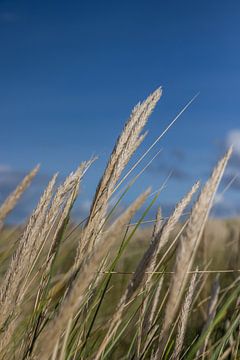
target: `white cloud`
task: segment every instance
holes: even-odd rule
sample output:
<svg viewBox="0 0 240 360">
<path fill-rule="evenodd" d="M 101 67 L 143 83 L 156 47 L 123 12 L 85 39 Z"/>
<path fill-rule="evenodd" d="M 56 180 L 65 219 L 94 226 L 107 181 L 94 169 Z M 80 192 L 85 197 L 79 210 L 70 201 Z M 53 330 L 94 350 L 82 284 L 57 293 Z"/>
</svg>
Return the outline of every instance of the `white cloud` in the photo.
<svg viewBox="0 0 240 360">
<path fill-rule="evenodd" d="M 231 130 L 228 134 L 226 139 L 226 143 L 227 147 L 233 146 L 234 154 L 240 157 L 240 129 L 234 129 L 236 130 Z"/>
<path fill-rule="evenodd" d="M 223 204 L 225 201 L 224 195 L 221 193 L 217 193 L 215 196 L 214 201 L 214 205 Z"/>
</svg>

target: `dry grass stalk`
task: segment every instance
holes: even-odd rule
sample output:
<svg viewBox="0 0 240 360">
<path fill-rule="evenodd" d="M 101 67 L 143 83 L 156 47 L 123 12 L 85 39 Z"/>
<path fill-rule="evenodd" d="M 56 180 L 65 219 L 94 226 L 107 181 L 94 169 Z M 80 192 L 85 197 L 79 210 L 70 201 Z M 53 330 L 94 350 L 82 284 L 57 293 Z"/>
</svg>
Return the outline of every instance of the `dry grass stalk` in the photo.
<svg viewBox="0 0 240 360">
<path fill-rule="evenodd" d="M 182 215 L 182 214 L 191 201 L 194 194 L 195 194 L 199 187 L 200 183 L 198 182 L 196 183 L 195 183 L 191 189 L 186 195 L 176 206 L 172 214 L 167 221 L 160 230 L 155 236 L 154 243 L 156 243 L 155 248 L 156 246 L 155 253 L 156 254 L 152 254 L 152 259 L 148 269 L 149 272 L 153 273 L 157 269 L 158 265 L 158 258 L 157 256 L 163 248 L 164 247 L 165 247 L 168 242 L 171 233 L 180 219 Z M 152 274 L 148 277 L 147 282 L 150 282 L 151 278 L 152 278 L 153 274 Z"/>
<path fill-rule="evenodd" d="M 0 291 L 0 305 L 1 309 L 0 318 L 0 328 L 4 330 L 0 336 L 0 354 L 2 353 L 4 348 L 10 340 L 14 327 L 13 323 L 11 321 L 18 305 L 19 305 L 19 292 L 27 270 L 29 266 L 29 258 L 31 255 L 37 237 L 45 221 L 47 212 L 52 196 L 53 189 L 56 179 L 56 174 L 50 182 L 40 200 L 27 225 L 23 235 L 20 240 L 17 248 L 13 256 L 9 267 L 2 284 Z"/>
<path fill-rule="evenodd" d="M 232 346 L 231 346 L 227 348 L 219 358 L 219 360 L 233 359 L 232 358 L 232 353 L 231 355 L 232 351 Z"/>
<path fill-rule="evenodd" d="M 95 243 L 100 238 L 104 223 L 109 199 L 125 167 L 130 159 L 145 137 L 145 135 L 140 135 L 151 113 L 159 100 L 162 93 L 162 89 L 158 89 L 142 103 L 137 105 L 133 110 L 129 120 L 127 122 L 115 146 L 101 180 L 97 188 L 90 212 L 89 218 L 81 238 L 77 252 L 75 263 L 77 268 L 80 265 L 83 253 L 89 248 L 91 249 Z"/>
<path fill-rule="evenodd" d="M 144 288 L 144 296 L 141 308 L 141 312 L 139 320 L 138 338 L 137 345 L 137 359 L 140 355 L 141 349 L 142 348 L 142 344 L 149 328 L 149 324 L 151 324 L 150 319 L 149 321 L 149 316 L 151 312 L 150 308 L 149 299 L 148 297 L 150 289 L 149 284 L 145 284 L 147 285 Z M 161 208 L 159 207 L 157 211 L 155 225 L 154 223 L 152 238 L 151 237 L 151 242 L 153 242 L 153 240 L 162 227 L 163 224 Z M 159 280 L 159 284 L 162 284 L 162 281 L 163 277 Z M 156 294 L 161 287 L 161 286 L 159 286 L 158 285 Z M 154 296 L 153 302 L 154 302 L 156 293 Z M 150 299 L 151 304 L 152 303 L 152 299 Z M 160 295 L 160 290 L 159 293 Z"/>
<path fill-rule="evenodd" d="M 218 302 L 219 295 L 220 291 L 219 276 L 219 274 L 215 279 L 212 290 L 211 297 L 209 304 L 207 316 L 207 320 L 203 328 L 202 333 L 204 333 L 208 328 L 211 324 L 214 319 L 216 313 Z M 208 334 L 205 339 L 203 347 L 200 349 L 197 355 L 197 356 L 203 360 L 204 360 L 206 351 L 208 346 L 209 338 L 210 334 Z"/>
<path fill-rule="evenodd" d="M 125 292 L 121 298 L 118 305 L 116 310 L 113 316 L 108 330 L 103 341 L 99 348 L 96 356 L 96 360 L 98 360 L 112 337 L 117 330 L 122 318 L 124 310 L 127 305 L 135 294 L 137 290 L 141 292 L 143 285 L 143 280 L 147 278 L 146 287 L 149 283 L 151 274 L 146 276 L 146 272 L 149 272 L 153 268 L 154 270 L 155 259 L 159 252 L 162 248 L 161 241 L 164 245 L 167 243 L 170 233 L 179 220 L 180 217 L 185 208 L 190 202 L 193 195 L 197 190 L 200 184 L 196 182 L 188 194 L 182 199 L 176 207 L 172 215 L 163 226 L 160 230 L 155 236 L 155 237 L 142 257 L 132 278 Z"/>
<path fill-rule="evenodd" d="M 184 210 L 188 205 L 191 201 L 192 197 L 199 187 L 198 181 L 187 194 L 177 205 L 173 213 L 155 236 L 149 247 L 143 256 L 127 289 L 126 298 L 127 303 L 135 293 L 138 288 L 143 284 L 143 280 L 146 276 L 145 273 L 147 272 L 154 273 L 157 263 L 157 257 L 161 250 L 167 243 L 170 235 L 175 226 L 178 222 Z M 147 276 L 147 282 L 149 282 L 153 274 Z"/>
<path fill-rule="evenodd" d="M 164 276 L 162 275 L 158 282 L 158 284 L 152 300 L 148 310 L 145 315 L 145 316 L 143 324 L 142 336 L 142 340 L 144 340 L 144 337 L 146 337 L 149 331 L 151 326 L 156 322 L 158 310 L 158 306 L 164 278 Z M 148 338 L 146 338 L 145 343 L 147 342 Z"/>
<path fill-rule="evenodd" d="M 141 312 L 139 320 L 137 348 L 137 357 L 141 356 L 140 355 L 142 344 L 148 330 L 150 310 L 148 295 L 149 295 L 149 286 L 146 285 L 144 291 L 143 299 L 141 308 Z M 162 216 L 161 208 L 159 207 L 157 211 L 155 224 L 154 224 L 152 237 L 151 239 L 151 243 L 158 232 L 159 232 L 161 228 L 163 223 Z M 159 284 L 163 283 L 161 282 L 162 278 L 161 277 Z"/>
<path fill-rule="evenodd" d="M 155 324 L 157 316 L 159 300 L 160 298 L 160 293 L 162 288 L 164 276 L 162 275 L 159 280 L 155 291 L 152 297 L 150 295 L 150 290 L 151 288 L 150 283 L 147 283 L 144 290 L 145 297 L 144 298 L 142 308 L 142 315 L 140 319 L 139 331 L 138 340 L 137 357 L 140 357 L 141 352 L 147 345 L 149 339 L 152 335 L 151 327 L 155 328 L 154 324 Z"/>
<path fill-rule="evenodd" d="M 169 130 L 179 118 L 189 107 L 198 96 L 200 94 L 196 94 L 181 110 L 168 125 L 164 130 L 155 140 L 148 148 L 143 154 L 136 162 L 131 168 L 124 176 L 119 182 L 115 188 L 114 191 L 115 192 L 119 187 L 127 178 L 132 172 L 143 160 L 156 145 L 163 137 Z"/>
<path fill-rule="evenodd" d="M 62 216 L 61 215 L 62 210 L 71 197 L 71 193 L 75 188 L 78 183 L 78 177 L 77 173 L 71 173 L 67 178 L 63 184 L 59 186 L 50 206 L 48 212 L 47 212 L 45 221 L 35 240 L 36 244 L 32 250 L 30 257 L 30 262 L 31 266 L 28 267 L 28 272 L 27 272 L 23 288 L 24 288 L 23 294 L 25 292 L 25 288 L 27 285 L 29 276 L 40 255 L 43 248 L 52 231 L 56 228 L 56 231 L 60 225 L 61 227 L 60 221 Z M 51 236 L 51 240 L 54 241 L 55 239 L 55 235 Z"/>
<path fill-rule="evenodd" d="M 157 235 L 160 231 L 163 225 L 163 221 L 161 208 L 159 207 L 157 211 L 155 224 L 154 225 L 152 237 L 152 242 L 153 240 Z"/>
<path fill-rule="evenodd" d="M 47 281 L 47 273 L 50 269 L 51 264 L 54 259 L 54 255 L 58 245 L 55 243 L 59 230 L 71 207 L 73 199 L 77 194 L 79 183 L 86 170 L 90 165 L 90 161 L 89 163 L 83 163 L 75 173 L 71 173 L 64 182 L 57 190 L 50 207 L 48 208 L 52 195 L 53 186 L 55 182 L 55 178 L 50 182 L 49 187 L 46 191 L 49 202 L 46 202 L 43 213 L 36 211 L 39 215 L 41 221 L 41 227 L 39 227 L 37 215 L 36 220 L 34 225 L 30 218 L 30 222 L 33 226 L 31 229 L 28 225 L 27 229 L 32 230 L 30 235 L 27 230 L 22 238 L 26 240 L 21 248 L 17 249 L 18 255 L 16 258 L 21 264 L 21 270 L 14 273 L 12 279 L 14 285 L 18 280 L 18 287 L 15 286 L 15 290 L 14 299 L 11 304 L 12 308 L 12 312 L 17 312 L 17 308 L 22 302 L 27 289 L 29 285 L 29 277 L 32 270 L 51 231 L 55 227 L 56 228 L 52 238 L 52 244 L 45 268 L 45 276 L 42 278 L 45 280 L 39 283 L 42 290 Z M 6 346 L 14 331 L 17 325 L 17 321 L 15 318 L 13 323 L 11 323 L 11 326 L 7 326 L 1 338 L 1 348 Z M 41 216 L 45 213 L 45 217 Z M 6 311 L 4 306 L 3 305 L 4 311 Z M 63 213 L 59 216 L 61 212 Z"/>
<path fill-rule="evenodd" d="M 68 293 L 60 307 L 57 315 L 47 326 L 45 330 L 41 333 L 36 351 L 36 354 L 40 354 L 41 359 L 48 359 L 55 344 L 62 334 L 70 317 L 74 316 L 79 308 L 83 299 L 84 295 L 95 275 L 103 259 L 111 248 L 115 241 L 117 240 L 127 224 L 135 213 L 144 202 L 149 194 L 147 190 L 144 194 L 140 195 L 137 199 L 111 226 L 108 231 L 102 242 L 96 245 L 95 249 L 91 251 L 87 254 L 78 274 Z M 45 339 L 46 335 L 51 340 L 46 343 Z"/>
<path fill-rule="evenodd" d="M 8 215 L 15 207 L 18 201 L 24 192 L 31 183 L 33 179 L 36 175 L 38 171 L 40 166 L 38 164 L 30 173 L 26 175 L 22 181 L 17 187 L 7 198 L 1 206 L 0 209 L 0 230 L 2 229 L 4 222 L 5 219 Z"/>
<path fill-rule="evenodd" d="M 0 305 L 1 309 L 0 320 L 0 328 L 2 327 L 7 319 L 11 313 L 10 308 L 12 311 L 15 306 L 17 301 L 19 286 L 23 279 L 24 273 L 26 269 L 26 265 L 29 266 L 28 259 L 30 254 L 31 254 L 35 239 L 43 225 L 45 220 L 48 207 L 52 197 L 52 193 L 53 189 L 56 179 L 56 174 L 50 182 L 41 198 L 39 203 L 32 215 L 21 238 L 20 238 L 18 246 L 12 258 L 10 265 L 6 274 L 3 280 L 0 291 Z"/>
<path fill-rule="evenodd" d="M 42 249 L 51 232 L 54 230 L 54 233 L 52 234 L 50 239 L 51 243 L 49 253 L 46 260 L 46 264 L 50 265 L 53 261 L 58 247 L 58 239 L 57 235 L 60 230 L 67 215 L 68 214 L 73 203 L 78 194 L 79 186 L 82 179 L 88 169 L 95 160 L 94 158 L 86 162 L 83 162 L 75 172 L 72 172 L 58 188 L 52 202 L 46 217 L 46 220 L 43 227 L 40 232 L 38 242 L 37 240 L 38 246 L 35 246 L 34 250 L 32 253 L 32 259 L 34 259 L 32 266 L 33 267 L 37 260 L 41 252 L 40 250 Z M 33 270 L 30 267 L 28 274 Z M 44 269 L 47 270 L 47 265 Z M 25 285 L 27 282 L 26 278 Z"/>
<path fill-rule="evenodd" d="M 148 331 L 150 326 L 150 325 L 154 323 L 155 323 L 157 315 L 158 310 L 158 306 L 163 283 L 164 279 L 164 278 L 163 274 L 159 280 L 156 291 L 154 295 L 152 304 L 148 319 L 149 325 L 147 328 Z"/>
<path fill-rule="evenodd" d="M 196 271 L 192 276 L 187 294 L 181 310 L 179 322 L 177 335 L 176 340 L 175 347 L 173 355 L 172 360 L 179 360 L 180 358 L 182 348 L 184 341 L 187 325 L 188 317 L 190 313 L 190 309 L 192 305 L 193 296 L 195 289 L 196 285 L 197 273 L 197 269 Z"/>
<path fill-rule="evenodd" d="M 146 288 L 143 294 L 143 298 L 140 310 L 137 329 L 138 329 L 137 338 L 137 351 L 136 358 L 138 359 L 140 355 L 142 345 L 143 335 L 143 330 L 145 315 L 148 309 L 148 299 L 146 295 Z"/>
<path fill-rule="evenodd" d="M 48 302 L 42 307 L 41 301 L 43 300 L 44 292 L 45 289 L 48 284 L 50 277 L 50 271 L 58 250 L 62 236 L 62 232 L 66 225 L 66 220 L 68 217 L 72 206 L 77 196 L 81 179 L 91 164 L 92 160 L 88 162 L 83 162 L 75 173 L 71 173 L 64 182 L 57 190 L 48 213 L 47 218 L 45 223 L 46 225 L 42 233 L 42 239 L 46 239 L 54 224 L 54 231 L 50 238 L 51 243 L 46 260 L 44 264 L 44 269 L 39 286 L 35 304 L 34 311 L 39 313 L 39 319 L 35 327 L 30 327 L 27 332 L 26 337 L 28 340 L 25 341 L 24 352 L 26 355 L 31 347 L 33 334 L 37 334 L 37 328 L 40 328 L 42 322 L 44 321 L 48 306 Z M 41 306 L 41 317 L 39 311 L 38 306 Z M 24 291 L 22 297 L 23 299 Z"/>
<path fill-rule="evenodd" d="M 182 294 L 184 290 L 188 277 L 188 273 L 192 266 L 195 256 L 203 231 L 207 219 L 213 202 L 216 191 L 220 182 L 226 166 L 233 150 L 229 149 L 225 156 L 220 160 L 206 184 L 193 208 L 187 225 L 185 231 L 181 237 L 177 251 L 176 262 L 174 271 L 175 275 L 173 276 L 170 288 L 170 293 L 165 312 L 165 315 L 161 335 L 159 341 L 159 347 L 156 356 L 157 360 L 161 358 L 163 353 L 163 346 L 168 335 L 169 328 L 174 321 L 176 313 L 178 309 Z"/>
</svg>

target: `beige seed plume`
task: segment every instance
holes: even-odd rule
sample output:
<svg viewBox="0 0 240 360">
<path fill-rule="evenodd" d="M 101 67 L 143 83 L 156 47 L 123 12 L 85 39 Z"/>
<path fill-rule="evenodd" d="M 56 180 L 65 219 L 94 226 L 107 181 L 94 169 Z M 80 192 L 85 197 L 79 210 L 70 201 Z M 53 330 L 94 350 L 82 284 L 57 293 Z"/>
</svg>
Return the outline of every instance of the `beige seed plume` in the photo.
<svg viewBox="0 0 240 360">
<path fill-rule="evenodd" d="M 187 225 L 184 233 L 182 234 L 177 251 L 176 262 L 168 299 L 166 307 L 164 320 L 160 338 L 159 341 L 159 346 L 156 359 L 160 359 L 162 355 L 163 349 L 164 339 L 166 339 L 170 327 L 173 322 L 180 303 L 182 294 L 184 290 L 188 277 L 188 273 L 192 266 L 195 256 L 203 231 L 206 222 L 212 205 L 216 191 L 220 182 L 226 166 L 233 150 L 230 148 L 224 157 L 220 160 L 206 184 L 193 208 Z"/>
<path fill-rule="evenodd" d="M 160 292 L 161 292 L 164 279 L 164 276 L 162 275 L 157 286 L 157 287 L 153 300 L 152 304 L 151 309 L 148 320 L 149 321 L 149 325 L 151 325 L 155 322 L 158 309 L 158 305 L 160 297 Z M 149 326 L 148 329 L 149 331 Z"/>
<path fill-rule="evenodd" d="M 146 312 L 143 324 L 142 335 L 142 341 L 146 336 L 145 342 L 145 346 L 146 346 L 148 339 L 147 333 L 148 333 L 152 325 L 155 324 L 157 317 L 159 301 L 163 283 L 164 279 L 164 276 L 162 275 L 158 282 L 158 283 L 154 296 L 148 309 Z M 148 289 L 150 289 L 150 284 L 148 284 Z"/>
<path fill-rule="evenodd" d="M 157 211 L 155 224 L 154 225 L 152 237 L 152 242 L 155 237 L 160 231 L 163 225 L 162 212 L 160 206 Z"/>
<path fill-rule="evenodd" d="M 52 228 L 55 224 L 58 219 L 58 215 L 61 213 L 63 205 L 70 201 L 71 195 L 74 189 L 75 197 L 77 196 L 79 186 L 82 179 L 86 172 L 95 160 L 96 158 L 90 160 L 81 164 L 76 171 L 71 173 L 61 185 L 59 186 L 53 199 L 47 215 L 45 223 L 40 233 L 39 238 L 39 243 L 43 244 Z M 37 256 L 38 252 L 35 246 L 35 250 L 33 256 Z M 51 241 L 54 241 L 53 237 Z M 61 225 L 58 223 L 59 227 Z"/>
<path fill-rule="evenodd" d="M 45 278 L 54 260 L 58 246 L 58 238 L 57 236 L 65 220 L 68 215 L 73 204 L 78 194 L 80 183 L 84 175 L 88 169 L 95 160 L 95 157 L 89 161 L 82 163 L 79 167 L 75 173 L 71 173 L 66 179 L 62 185 L 60 185 L 52 202 L 47 218 L 46 224 L 46 228 L 43 233 L 47 234 L 51 228 L 51 224 L 57 223 L 54 233 L 51 237 L 51 244 L 47 258 L 45 264 L 45 276 L 42 276 Z M 59 213 L 59 209 L 61 209 L 60 217 L 58 219 L 56 215 Z"/>
<path fill-rule="evenodd" d="M 44 232 L 51 232 L 48 242 L 50 242 L 50 246 L 46 260 L 44 262 L 44 269 L 40 279 L 40 283 L 35 301 L 34 310 L 35 312 L 39 313 L 39 319 L 37 323 L 33 323 L 30 327 L 27 328 L 25 335 L 24 347 L 22 351 L 23 357 L 26 356 L 31 348 L 33 336 L 37 333 L 37 331 L 45 320 L 45 315 L 49 307 L 49 303 L 43 300 L 46 288 L 50 278 L 52 265 L 55 259 L 60 243 L 62 237 L 59 235 L 65 225 L 65 222 L 68 217 L 73 204 L 77 196 L 81 179 L 85 170 L 87 163 L 83 163 L 77 170 L 75 173 L 71 174 L 57 190 L 51 205 L 46 222 L 47 226 Z M 54 224 L 54 231 L 50 231 L 53 224 Z M 25 296 L 23 291 L 22 298 Z M 61 209 L 60 214 L 59 213 L 59 208 Z"/>
<path fill-rule="evenodd" d="M 54 259 L 54 255 L 57 247 L 56 241 L 58 232 L 62 225 L 64 218 L 69 211 L 72 203 L 77 195 L 80 183 L 84 175 L 95 159 L 91 159 L 91 160 L 87 162 L 83 162 L 75 172 L 72 172 L 58 188 L 54 197 L 51 204 L 44 223 L 40 232 L 39 233 L 29 259 L 29 263 L 33 266 L 28 266 L 29 270 L 25 279 L 25 284 L 27 284 L 28 277 L 39 256 L 44 245 L 49 238 L 51 242 L 51 247 L 50 252 L 48 256 L 47 263 L 51 258 L 51 264 Z M 23 285 L 22 294 L 22 298 L 25 292 L 24 286 Z M 51 232 L 55 228 L 53 235 Z M 45 266 L 45 270 L 47 270 L 47 266 Z M 49 237 L 50 232 L 52 237 Z"/>
<path fill-rule="evenodd" d="M 153 298 L 151 298 L 150 289 L 150 285 L 148 282 L 144 288 L 144 294 L 146 294 L 143 301 L 142 308 L 142 313 L 140 319 L 139 330 L 138 343 L 137 354 L 140 358 L 141 351 L 145 349 L 152 335 L 151 327 L 154 328 L 155 321 L 157 316 L 159 300 L 163 282 L 164 276 L 162 275 L 158 282 Z"/>
<path fill-rule="evenodd" d="M 17 308 L 22 302 L 25 294 L 30 282 L 28 280 L 31 272 L 38 258 L 45 243 L 54 228 L 54 232 L 50 238 L 52 242 L 45 267 L 45 274 L 43 282 L 39 285 L 43 287 L 47 280 L 47 273 L 54 258 L 57 246 L 56 241 L 58 232 L 71 207 L 73 201 L 77 194 L 79 185 L 82 178 L 86 171 L 95 159 L 93 159 L 80 165 L 76 172 L 70 174 L 63 183 L 58 188 L 55 195 L 52 200 L 52 192 L 56 177 L 53 178 L 45 192 L 36 210 L 30 219 L 29 223 L 21 240 L 21 244 L 17 250 L 12 264 L 17 270 L 11 272 L 12 276 L 11 280 L 12 285 L 8 290 L 9 294 L 13 295 L 13 299 L 11 304 L 7 303 L 12 307 L 12 313 L 17 312 Z M 7 328 L 1 338 L 0 345 L 5 347 L 17 324 L 16 319 L 13 324 Z M 5 312 L 10 311 L 9 306 L 7 309 L 3 306 Z M 15 263 L 17 259 L 17 264 Z"/>
<path fill-rule="evenodd" d="M 48 213 L 47 218 L 47 225 L 48 227 L 48 223 L 52 223 L 54 220 L 56 216 L 56 212 L 59 212 L 59 210 L 69 197 L 68 195 L 72 192 L 74 188 L 77 196 L 79 185 L 82 179 L 86 172 L 96 159 L 95 157 L 87 161 L 83 162 L 77 169 L 74 173 L 73 171 L 58 188 L 55 195 Z"/>
<path fill-rule="evenodd" d="M 6 321 L 12 317 L 14 313 L 18 302 L 19 292 L 25 273 L 28 268 L 29 264 L 28 260 L 34 245 L 34 240 L 42 227 L 46 218 L 47 210 L 51 200 L 53 188 L 56 180 L 56 174 L 49 183 L 36 208 L 31 216 L 27 226 L 20 240 L 17 248 L 12 258 L 10 265 L 1 285 L 0 294 L 0 306 L 1 310 L 0 315 L 0 330 L 5 326 Z M 11 323 L 8 332 L 5 327 L 5 331 L 0 334 L 0 354 L 8 342 L 14 327 Z"/>
<path fill-rule="evenodd" d="M 196 182 L 191 189 L 176 206 L 172 214 L 167 221 L 163 226 L 161 232 L 161 227 L 159 231 L 155 236 L 155 241 L 153 241 L 157 244 L 155 245 L 156 249 L 155 251 L 156 255 L 152 254 L 151 259 L 151 260 L 148 271 L 152 273 L 156 270 L 157 265 L 157 256 L 160 252 L 162 249 L 168 242 L 171 232 L 172 232 L 179 221 L 182 215 L 182 214 L 191 201 L 193 196 L 197 191 L 199 189 L 200 183 Z M 152 275 L 152 274 L 149 275 L 147 282 L 151 281 Z"/>
<path fill-rule="evenodd" d="M 143 204 L 151 191 L 148 190 L 137 198 L 135 202 L 113 223 L 107 232 L 101 243 L 97 244 L 95 248 L 89 254 L 85 256 L 85 260 L 81 267 L 77 277 L 60 307 L 59 311 L 55 318 L 48 324 L 46 328 L 40 336 L 38 345 L 36 350 L 36 354 L 40 354 L 42 360 L 48 359 L 55 344 L 62 334 L 70 317 L 74 316 L 82 302 L 85 291 L 87 290 L 97 271 L 105 255 L 106 255 L 125 228 L 126 225 L 135 213 Z M 45 341 L 47 337 L 48 341 Z"/>
<path fill-rule="evenodd" d="M 197 275 L 197 269 L 196 271 L 192 276 L 187 294 L 181 310 L 179 322 L 177 335 L 176 340 L 175 347 L 172 359 L 175 360 L 179 360 L 180 358 L 182 348 L 186 331 L 189 313 L 190 313 L 190 309 L 192 304 L 194 291 L 195 291 Z"/>
<path fill-rule="evenodd" d="M 152 273 L 154 271 L 157 264 L 157 257 L 162 248 L 167 244 L 170 235 L 175 226 L 178 222 L 184 210 L 188 205 L 191 201 L 192 197 L 199 187 L 199 182 L 197 182 L 182 200 L 177 204 L 173 213 L 167 221 L 155 236 L 155 237 L 143 256 L 133 276 L 133 278 L 128 287 L 126 297 L 127 303 L 142 283 L 146 272 Z M 152 276 L 151 274 L 146 278 L 148 278 L 147 282 L 149 282 Z"/>
<path fill-rule="evenodd" d="M 26 175 L 22 181 L 17 187 L 7 198 L 1 206 L 0 209 L 0 230 L 2 229 L 3 225 L 5 219 L 12 210 L 13 210 L 21 196 L 30 184 L 32 180 L 36 175 L 38 171 L 40 166 L 38 164 L 30 173 Z"/>
<path fill-rule="evenodd" d="M 0 317 L 0 329 L 3 325 L 9 315 L 15 307 L 20 283 L 22 280 L 25 267 L 25 254 L 32 251 L 32 240 L 39 232 L 44 222 L 49 204 L 51 200 L 53 188 L 56 180 L 56 174 L 50 182 L 40 200 L 38 205 L 33 213 L 23 234 L 19 241 L 17 249 L 12 258 L 10 265 L 1 285 L 0 292 L 0 306 L 1 310 Z"/>
<path fill-rule="evenodd" d="M 183 199 L 177 205 L 172 215 L 162 227 L 155 235 L 148 248 L 142 257 L 132 278 L 125 292 L 121 298 L 118 305 L 116 310 L 112 318 L 108 331 L 103 340 L 99 348 L 96 356 L 96 360 L 100 359 L 101 355 L 105 349 L 110 340 L 116 331 L 121 321 L 124 311 L 125 307 L 135 294 L 137 290 L 140 292 L 144 284 L 144 279 L 146 278 L 145 284 L 148 289 L 150 283 L 151 275 L 146 276 L 146 272 L 152 271 L 156 262 L 156 258 L 162 248 L 167 242 L 169 237 L 172 230 L 179 220 L 182 213 L 191 200 L 192 196 L 197 190 L 199 186 L 199 183 L 196 183 Z M 159 211 L 156 216 L 160 215 Z"/>
<path fill-rule="evenodd" d="M 76 198 L 78 194 L 80 183 L 86 171 L 94 160 L 90 160 L 89 162 L 84 162 L 71 177 L 66 179 L 62 186 L 60 186 L 53 201 L 52 205 L 49 212 L 49 222 L 53 222 L 53 220 L 56 215 L 57 209 L 59 208 L 59 204 L 63 204 L 62 212 L 53 236 L 51 239 L 51 245 L 47 260 L 46 259 L 47 263 L 53 261 L 53 256 L 56 250 L 58 244 L 56 243 L 57 239 L 57 235 L 64 221 L 68 215 L 70 211 L 72 205 Z"/>
<path fill-rule="evenodd" d="M 76 268 L 80 265 L 83 254 L 89 246 L 90 250 L 94 244 L 100 238 L 104 223 L 109 199 L 126 165 L 143 140 L 146 134 L 140 135 L 149 117 L 161 96 L 162 92 L 161 88 L 159 88 L 142 103 L 137 105 L 133 110 L 130 118 L 125 125 L 123 131 L 118 140 L 110 157 L 109 161 L 97 188 L 90 212 L 89 218 L 81 238 L 77 252 L 75 262 Z"/>
</svg>

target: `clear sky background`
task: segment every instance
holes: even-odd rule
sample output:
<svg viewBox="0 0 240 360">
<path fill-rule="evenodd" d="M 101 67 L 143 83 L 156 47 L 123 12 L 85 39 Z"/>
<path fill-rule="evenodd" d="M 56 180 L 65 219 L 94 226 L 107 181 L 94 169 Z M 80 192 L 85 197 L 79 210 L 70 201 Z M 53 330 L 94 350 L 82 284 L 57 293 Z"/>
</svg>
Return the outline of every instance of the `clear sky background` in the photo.
<svg viewBox="0 0 240 360">
<path fill-rule="evenodd" d="M 99 159 L 90 171 L 83 186 L 82 197 L 86 209 L 91 198 L 94 188 L 116 139 L 133 106 L 159 86 L 163 86 L 163 96 L 148 124 L 149 135 L 139 154 L 155 139 L 188 101 L 199 91 L 199 96 L 173 127 L 151 155 L 162 147 L 162 153 L 135 188 L 132 195 L 151 184 L 154 190 L 159 187 L 172 169 L 173 175 L 160 199 L 166 208 L 171 207 L 184 193 L 196 179 L 205 180 L 212 166 L 230 143 L 235 144 L 235 155 L 225 177 L 223 188 L 240 169 L 240 6 L 239 0 L 163 1 L 158 0 L 86 1 L 24 1 L 0 1 L 0 9 L 0 199 L 4 198 L 22 176 L 37 163 L 42 163 L 41 173 L 19 209 L 19 220 L 29 212 L 27 205 L 42 188 L 51 174 L 59 170 L 62 177 L 93 154 L 99 154 Z M 240 182 L 237 177 L 232 187 L 223 197 L 218 195 L 218 214 L 237 215 L 240 211 Z"/>
</svg>

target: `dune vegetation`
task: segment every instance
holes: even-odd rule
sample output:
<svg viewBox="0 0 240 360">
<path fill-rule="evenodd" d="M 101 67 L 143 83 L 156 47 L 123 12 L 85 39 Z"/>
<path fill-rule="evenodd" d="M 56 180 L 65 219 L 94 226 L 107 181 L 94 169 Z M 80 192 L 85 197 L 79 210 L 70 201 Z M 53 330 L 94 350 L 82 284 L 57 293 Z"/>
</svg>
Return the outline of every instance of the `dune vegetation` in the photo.
<svg viewBox="0 0 240 360">
<path fill-rule="evenodd" d="M 233 149 L 228 150 L 217 163 L 205 184 L 195 183 L 177 204 L 171 216 L 165 219 L 162 214 L 158 197 L 162 190 L 152 193 L 146 183 L 146 191 L 141 194 L 123 211 L 119 212 L 119 205 L 131 190 L 146 166 L 133 177 L 133 170 L 142 166 L 142 161 L 160 139 L 161 135 L 127 172 L 126 166 L 145 138 L 144 128 L 162 93 L 162 88 L 155 90 L 145 101 L 135 106 L 116 143 L 99 183 L 87 218 L 76 226 L 71 220 L 71 211 L 81 189 L 81 184 L 90 166 L 94 166 L 95 157 L 83 163 L 60 184 L 56 187 L 57 173 L 53 176 L 25 226 L 8 228 L 5 224 L 8 216 L 39 170 L 38 166 L 29 173 L 0 206 L 0 258 L 1 262 L 0 305 L 0 359 L 72 360 L 87 359 L 103 360 L 108 359 L 188 359 L 239 359 L 240 319 L 239 236 L 239 220 L 208 220 L 215 196 Z M 142 227 L 150 210 L 159 205 L 153 227 Z M 182 215 L 191 204 L 191 210 L 188 217 L 183 221 Z M 123 191 L 112 205 L 120 186 Z"/>
</svg>

